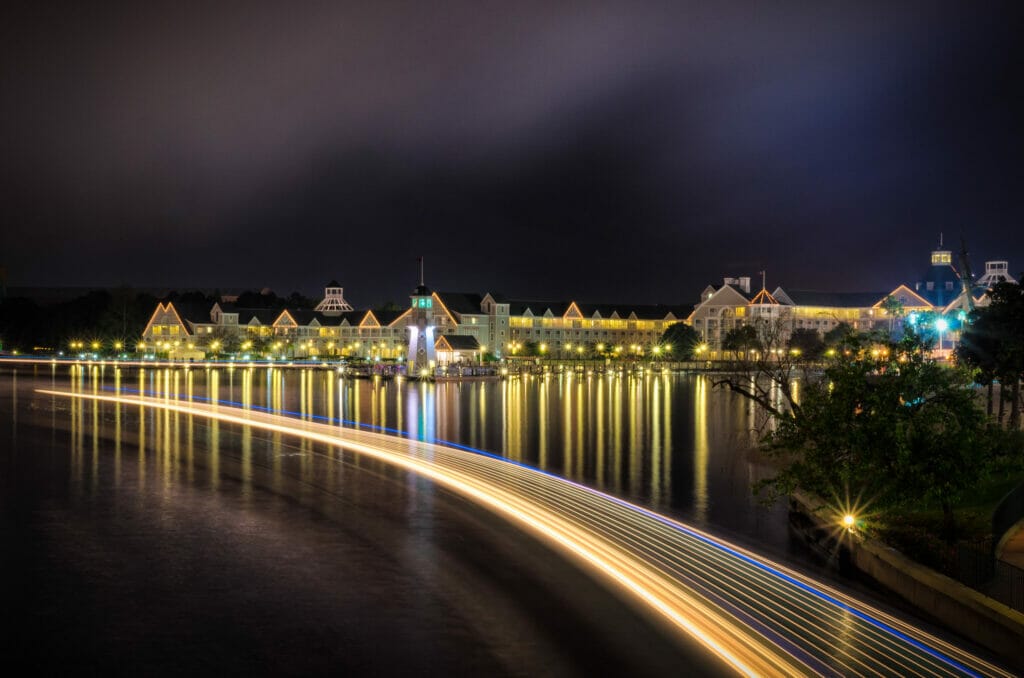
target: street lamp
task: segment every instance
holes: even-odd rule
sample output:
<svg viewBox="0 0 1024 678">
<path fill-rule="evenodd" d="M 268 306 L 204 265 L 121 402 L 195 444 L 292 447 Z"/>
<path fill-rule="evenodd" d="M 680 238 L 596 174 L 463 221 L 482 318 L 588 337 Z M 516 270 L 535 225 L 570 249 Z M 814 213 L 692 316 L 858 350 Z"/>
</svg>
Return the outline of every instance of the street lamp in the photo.
<svg viewBox="0 0 1024 678">
<path fill-rule="evenodd" d="M 938 350 L 941 356 L 943 348 L 943 334 L 949 327 L 948 321 L 944 317 L 940 317 L 935 322 L 935 327 L 938 332 L 939 340 Z"/>
</svg>

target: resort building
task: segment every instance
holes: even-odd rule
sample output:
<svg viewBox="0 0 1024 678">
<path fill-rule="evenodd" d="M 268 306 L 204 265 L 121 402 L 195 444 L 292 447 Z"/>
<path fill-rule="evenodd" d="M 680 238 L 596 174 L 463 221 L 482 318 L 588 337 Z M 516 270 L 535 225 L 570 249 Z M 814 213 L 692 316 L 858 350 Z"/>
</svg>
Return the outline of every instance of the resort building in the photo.
<svg viewBox="0 0 1024 678">
<path fill-rule="evenodd" d="M 692 307 L 685 306 L 590 304 L 574 301 L 546 301 L 511 299 L 499 294 L 433 291 L 422 284 L 414 290 L 409 309 L 356 310 L 344 299 L 342 287 L 332 281 L 325 289 L 324 299 L 314 310 L 241 308 L 231 303 L 217 302 L 209 309 L 179 308 L 172 302 L 161 302 L 143 332 L 142 345 L 179 358 L 187 351 L 248 353 L 254 357 L 357 357 L 375 359 L 416 359 L 439 365 L 480 360 L 484 354 L 519 355 L 533 350 L 546 355 L 577 355 L 605 345 L 608 350 L 642 352 L 658 342 L 668 325 L 684 320 Z"/>
<path fill-rule="evenodd" d="M 929 270 L 913 285 L 902 284 L 888 292 L 861 292 L 845 293 L 825 292 L 778 287 L 770 293 L 762 282 L 762 290 L 752 294 L 749 277 L 726 277 L 721 285 L 710 285 L 702 290 L 699 301 L 686 319 L 702 337 L 711 359 L 722 356 L 723 343 L 729 331 L 745 325 L 754 325 L 764 330 L 770 328 L 780 336 L 774 337 L 778 343 L 784 343 L 795 329 L 812 329 L 823 335 L 843 322 L 859 332 L 879 329 L 896 330 L 905 321 L 913 322 L 925 312 L 948 317 L 944 324 L 950 333 L 945 338 L 950 345 L 958 339 L 958 330 L 970 309 L 989 303 L 984 293 L 997 281 L 1015 281 L 1009 274 L 1007 261 L 990 261 L 985 263 L 985 275 L 969 285 L 972 298 L 967 302 L 960 273 L 953 265 L 953 252 L 942 248 L 931 252 Z"/>
<path fill-rule="evenodd" d="M 356 309 L 345 300 L 343 288 L 334 280 L 325 287 L 323 300 L 313 309 L 278 308 L 274 309 L 244 308 L 224 300 L 204 309 L 170 302 L 160 302 L 146 327 L 139 347 L 181 358 L 228 352 L 256 357 L 354 357 L 381 360 L 413 360 L 416 369 L 479 361 L 487 354 L 496 356 L 541 355 L 568 357 L 606 353 L 642 354 L 657 345 L 668 326 L 683 321 L 692 325 L 706 345 L 710 359 L 719 356 L 728 332 L 745 325 L 774 329 L 781 343 L 796 329 L 808 329 L 824 334 L 843 323 L 858 331 L 887 328 L 890 332 L 926 313 L 950 316 L 947 339 L 955 341 L 960 324 L 971 308 L 986 304 L 985 290 L 998 281 L 1010 280 L 1007 261 L 987 261 L 984 275 L 969 286 L 969 300 L 950 251 L 941 248 L 931 252 L 930 267 L 923 277 L 912 285 L 902 284 L 887 292 L 827 292 L 781 287 L 768 291 L 762 271 L 761 290 L 752 290 L 750 277 L 726 277 L 721 284 L 705 286 L 696 305 L 630 305 L 517 299 L 494 293 L 437 292 L 421 284 L 413 291 L 409 308 Z"/>
</svg>

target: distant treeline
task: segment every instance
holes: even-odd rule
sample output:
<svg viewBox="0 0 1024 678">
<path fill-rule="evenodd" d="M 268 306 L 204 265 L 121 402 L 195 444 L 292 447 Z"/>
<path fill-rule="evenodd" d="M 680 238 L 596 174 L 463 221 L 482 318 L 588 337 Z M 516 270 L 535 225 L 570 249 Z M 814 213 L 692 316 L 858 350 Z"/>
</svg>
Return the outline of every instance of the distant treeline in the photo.
<svg viewBox="0 0 1024 678">
<path fill-rule="evenodd" d="M 172 292 L 162 299 L 126 287 L 110 290 L 94 290 L 72 300 L 53 304 L 42 304 L 26 297 L 11 297 L 0 302 L 0 346 L 6 351 L 30 352 L 36 349 L 65 350 L 71 341 L 100 342 L 106 351 L 118 340 L 128 346 L 140 337 L 158 302 L 171 301 L 186 307 L 209 309 L 220 299 L 220 295 L 192 291 L 184 293 Z M 318 302 L 295 292 L 285 298 L 271 292 L 247 291 L 240 295 L 236 303 L 243 308 L 312 308 Z"/>
</svg>

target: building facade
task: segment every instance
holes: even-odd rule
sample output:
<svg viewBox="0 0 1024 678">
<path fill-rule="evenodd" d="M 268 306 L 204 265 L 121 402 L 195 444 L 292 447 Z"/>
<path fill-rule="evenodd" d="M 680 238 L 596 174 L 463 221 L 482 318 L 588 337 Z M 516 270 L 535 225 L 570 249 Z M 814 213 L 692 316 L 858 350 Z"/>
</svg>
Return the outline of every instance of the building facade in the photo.
<svg viewBox="0 0 1024 678">
<path fill-rule="evenodd" d="M 802 328 L 824 334 L 843 323 L 855 330 L 896 329 L 896 325 L 926 312 L 949 316 L 949 339 L 956 341 L 957 330 L 971 308 L 987 304 L 986 290 L 997 281 L 1013 281 L 1006 261 L 986 261 L 984 276 L 964 287 L 964 275 L 955 268 L 951 251 L 940 248 L 931 252 L 928 272 L 913 284 L 901 284 L 889 291 L 838 293 L 778 287 L 769 292 L 763 277 L 761 290 L 752 290 L 750 277 L 726 277 L 720 285 L 707 285 L 695 305 L 588 304 L 576 301 L 551 301 L 510 298 L 496 293 L 436 292 L 422 284 L 413 291 L 408 308 L 357 310 L 344 299 L 343 288 L 334 280 L 325 287 L 323 300 L 313 310 L 288 308 L 266 309 L 241 308 L 231 302 L 219 302 L 206 309 L 160 302 L 144 331 L 140 348 L 180 357 L 229 352 L 254 357 L 332 358 L 353 357 L 385 360 L 415 359 L 417 368 L 478 360 L 487 353 L 497 356 L 544 355 L 567 358 L 595 354 L 643 354 L 657 346 L 667 327 L 682 320 L 694 326 L 712 359 L 720 355 L 728 332 L 742 326 L 771 327 L 785 335 Z"/>
<path fill-rule="evenodd" d="M 780 336 L 774 338 L 782 344 L 795 329 L 811 329 L 823 335 L 843 323 L 858 331 L 887 329 L 891 332 L 907 321 L 912 322 L 924 313 L 946 316 L 945 326 L 950 328 L 944 346 L 948 348 L 958 340 L 958 330 L 970 309 L 986 305 L 988 301 L 985 293 L 991 285 L 1001 281 L 1017 282 L 1008 274 L 1009 266 L 1007 261 L 987 261 L 984 276 L 967 285 L 971 297 L 968 301 L 963 279 L 969 277 L 954 266 L 952 252 L 944 249 L 940 248 L 930 253 L 930 268 L 914 284 L 901 284 L 888 292 L 835 293 L 777 287 L 770 293 L 764 286 L 756 293 L 751 292 L 750 277 L 726 277 L 721 285 L 709 285 L 701 291 L 700 299 L 687 319 L 705 342 L 708 358 L 722 357 L 724 340 L 729 331 L 747 325 L 770 327 Z"/>
<path fill-rule="evenodd" d="M 650 305 L 594 304 L 513 299 L 496 294 L 433 291 L 422 285 L 414 291 L 409 309 L 355 310 L 343 299 L 342 288 L 332 281 L 316 310 L 240 308 L 231 303 L 217 302 L 209 309 L 178 307 L 172 302 L 161 302 L 144 330 L 140 347 L 175 356 L 199 349 L 207 354 L 229 352 L 262 357 L 324 358 L 417 359 L 417 370 L 425 365 L 475 361 L 488 352 L 496 356 L 521 355 L 532 351 L 555 356 L 573 356 L 598 350 L 642 353 L 658 343 L 667 326 L 685 319 L 691 307 Z"/>
</svg>

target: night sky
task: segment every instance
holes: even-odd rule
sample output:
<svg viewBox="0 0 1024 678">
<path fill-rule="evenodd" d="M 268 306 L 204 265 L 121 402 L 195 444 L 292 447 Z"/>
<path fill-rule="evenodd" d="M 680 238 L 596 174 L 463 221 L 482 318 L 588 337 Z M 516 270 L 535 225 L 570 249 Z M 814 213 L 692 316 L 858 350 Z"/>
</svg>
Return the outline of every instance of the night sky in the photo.
<svg viewBox="0 0 1024 678">
<path fill-rule="evenodd" d="M 767 269 L 768 286 L 855 291 L 887 290 L 922 273 L 941 232 L 957 246 L 964 232 L 976 271 L 986 258 L 1008 258 L 1012 272 L 1024 271 L 1024 78 L 1014 62 L 1024 61 L 1019 17 L 990 3 L 664 3 L 276 3 L 36 3 L 5 13 L 0 21 L 2 144 L 0 261 L 10 285 L 111 285 L 258 288 L 312 293 L 336 277 L 356 306 L 404 300 L 418 278 L 417 256 L 426 256 L 427 283 L 433 287 L 595 301 L 693 303 L 705 283 Z"/>
</svg>

